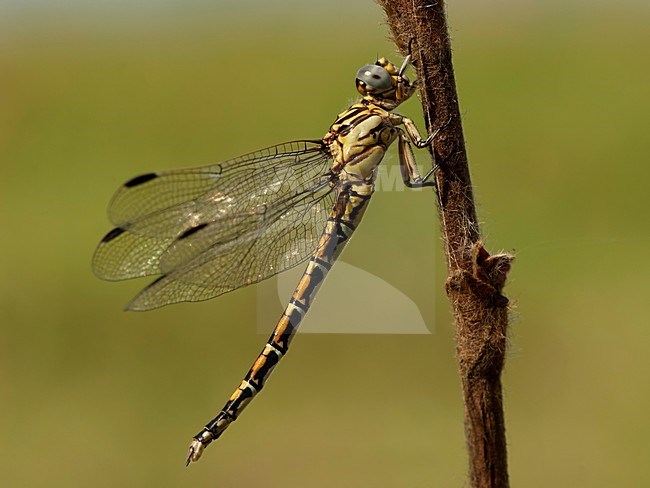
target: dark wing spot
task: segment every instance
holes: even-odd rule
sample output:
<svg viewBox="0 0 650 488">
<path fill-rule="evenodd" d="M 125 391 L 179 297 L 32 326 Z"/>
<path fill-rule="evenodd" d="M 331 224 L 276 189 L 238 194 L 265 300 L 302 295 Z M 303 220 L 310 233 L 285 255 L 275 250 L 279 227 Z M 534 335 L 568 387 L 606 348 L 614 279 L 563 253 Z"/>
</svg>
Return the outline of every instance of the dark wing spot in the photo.
<svg viewBox="0 0 650 488">
<path fill-rule="evenodd" d="M 145 287 L 145 289 L 153 287 L 156 284 L 165 278 L 166 278 L 167 275 L 165 274 L 157 278 L 150 283 Z"/>
<path fill-rule="evenodd" d="M 181 240 L 186 238 L 206 227 L 209 223 L 203 223 L 191 228 L 190 228 L 186 230 L 179 236 L 177 240 Z"/>
<path fill-rule="evenodd" d="M 128 181 L 124 185 L 124 187 L 129 188 L 137 186 L 149 181 L 159 176 L 155 173 L 148 173 L 141 175 L 137 176 Z"/>
<path fill-rule="evenodd" d="M 102 238 L 101 243 L 105 243 L 109 242 L 113 240 L 122 234 L 126 231 L 125 229 L 120 227 L 116 227 L 110 231 Z"/>
</svg>

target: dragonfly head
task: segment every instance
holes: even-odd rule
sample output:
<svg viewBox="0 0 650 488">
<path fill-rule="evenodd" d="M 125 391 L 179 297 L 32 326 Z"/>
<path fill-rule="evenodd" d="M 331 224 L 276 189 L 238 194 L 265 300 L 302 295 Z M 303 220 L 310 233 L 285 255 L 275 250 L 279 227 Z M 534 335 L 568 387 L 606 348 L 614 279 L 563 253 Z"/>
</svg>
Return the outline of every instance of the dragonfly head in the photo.
<svg viewBox="0 0 650 488">
<path fill-rule="evenodd" d="M 404 73 L 410 61 L 410 55 L 405 58 L 402 68 L 398 68 L 385 58 L 380 58 L 375 64 L 363 66 L 357 73 L 356 80 L 357 89 L 364 98 L 369 101 L 380 105 L 387 109 L 392 110 L 411 96 L 415 90 L 415 82 L 411 82 Z"/>
</svg>

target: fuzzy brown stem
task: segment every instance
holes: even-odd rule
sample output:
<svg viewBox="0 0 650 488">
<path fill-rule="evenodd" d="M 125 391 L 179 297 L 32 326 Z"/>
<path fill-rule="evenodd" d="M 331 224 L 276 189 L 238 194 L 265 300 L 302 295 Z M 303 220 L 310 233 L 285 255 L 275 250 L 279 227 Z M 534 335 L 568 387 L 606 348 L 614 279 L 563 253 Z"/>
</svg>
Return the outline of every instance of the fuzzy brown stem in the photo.
<svg viewBox="0 0 650 488">
<path fill-rule="evenodd" d="M 465 407 L 465 428 L 469 457 L 469 474 L 472 487 L 499 488 L 508 487 L 506 440 L 502 399 L 501 374 L 505 361 L 508 301 L 501 293 L 513 256 L 506 254 L 490 255 L 482 245 L 476 212 L 461 122 L 443 0 L 377 0 L 384 10 L 395 42 L 402 54 L 407 54 L 410 42 L 427 129 L 430 134 L 437 128 L 444 127 L 434 143 L 432 155 L 440 167 L 435 176 L 439 211 L 448 267 L 446 290 L 452 305 L 455 323 L 458 361 Z"/>
</svg>

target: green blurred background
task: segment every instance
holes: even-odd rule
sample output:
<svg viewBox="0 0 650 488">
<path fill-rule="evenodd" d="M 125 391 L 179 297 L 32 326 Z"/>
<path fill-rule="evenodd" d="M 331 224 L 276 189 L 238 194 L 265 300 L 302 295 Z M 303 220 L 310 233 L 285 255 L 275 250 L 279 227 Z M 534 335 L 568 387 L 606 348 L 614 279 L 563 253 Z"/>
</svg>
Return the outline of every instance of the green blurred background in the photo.
<svg viewBox="0 0 650 488">
<path fill-rule="evenodd" d="M 123 313 L 122 307 L 146 282 L 110 284 L 93 277 L 89 261 L 98 239 L 110 228 L 104 213 L 111 194 L 123 181 L 141 172 L 215 161 L 285 140 L 320 137 L 336 115 L 355 98 L 353 78 L 357 68 L 381 54 L 396 58 L 378 7 L 371 2 L 134 2 L 0 2 L 0 208 L 4 238 L 0 242 L 0 486 L 227 486 L 310 487 L 343 486 L 418 487 L 467 485 L 462 406 L 454 356 L 453 328 L 443 290 L 444 264 L 431 192 L 380 192 L 343 259 L 385 279 L 421 306 L 433 335 L 301 335 L 262 395 L 197 465 L 185 470 L 183 463 L 189 438 L 221 407 L 266 340 L 255 329 L 254 287 L 209 302 L 178 305 L 147 313 Z M 503 2 L 488 9 L 479 1 L 450 6 L 449 14 L 462 112 L 479 211 L 488 248 L 517 254 L 506 292 L 515 305 L 504 385 L 512 486 L 650 486 L 650 360 L 648 229 L 647 213 L 650 11 L 645 3 L 570 2 Z M 400 109 L 422 125 L 419 104 L 415 99 Z"/>
</svg>

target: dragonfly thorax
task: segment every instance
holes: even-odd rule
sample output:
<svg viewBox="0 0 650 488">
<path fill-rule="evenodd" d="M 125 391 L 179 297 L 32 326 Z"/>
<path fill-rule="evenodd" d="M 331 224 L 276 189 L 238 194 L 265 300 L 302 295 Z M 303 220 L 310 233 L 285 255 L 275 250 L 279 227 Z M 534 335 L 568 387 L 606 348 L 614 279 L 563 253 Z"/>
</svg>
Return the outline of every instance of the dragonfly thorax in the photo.
<svg viewBox="0 0 650 488">
<path fill-rule="evenodd" d="M 376 103 L 372 103 L 364 100 L 360 103 L 354 104 L 346 111 L 339 115 L 323 139 L 333 157 L 332 173 L 340 176 L 341 180 L 364 182 L 370 185 L 374 181 L 377 167 L 380 163 L 387 149 L 394 141 L 398 135 L 398 130 L 391 121 L 391 113 Z"/>
</svg>

